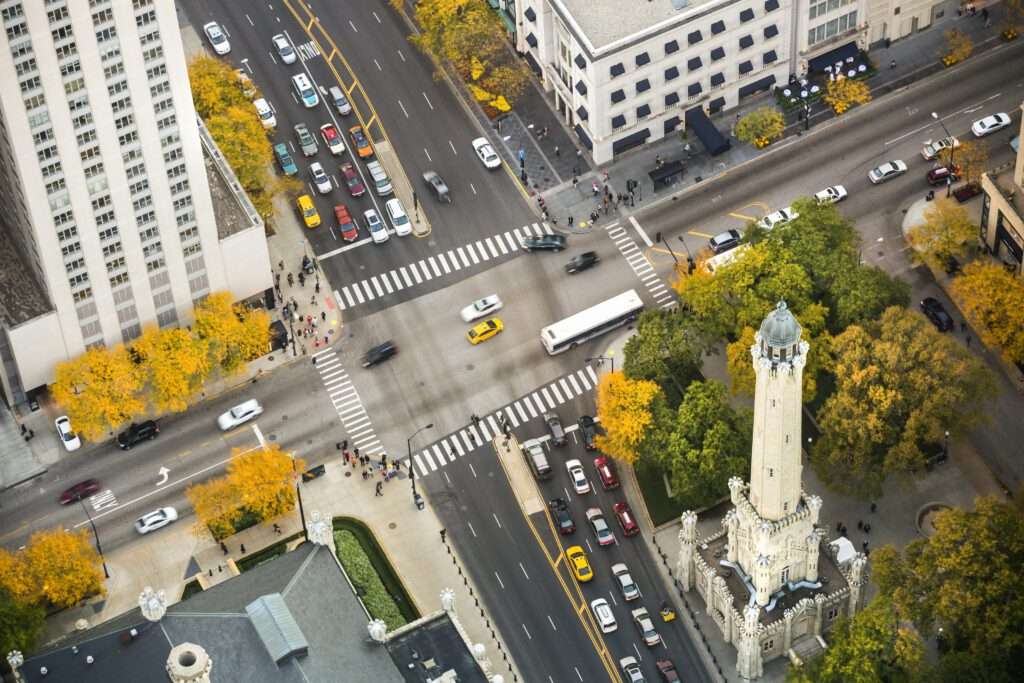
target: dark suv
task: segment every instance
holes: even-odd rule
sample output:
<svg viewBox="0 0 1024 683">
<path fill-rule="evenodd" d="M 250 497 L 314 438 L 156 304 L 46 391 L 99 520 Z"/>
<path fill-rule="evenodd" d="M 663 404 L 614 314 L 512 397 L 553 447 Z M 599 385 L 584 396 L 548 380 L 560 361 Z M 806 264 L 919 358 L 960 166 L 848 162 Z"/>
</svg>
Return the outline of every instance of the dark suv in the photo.
<svg viewBox="0 0 1024 683">
<path fill-rule="evenodd" d="M 954 322 L 951 316 L 947 312 L 941 302 L 932 297 L 928 297 L 920 302 L 920 308 L 924 314 L 940 332 L 951 331 L 954 327 Z"/>
<path fill-rule="evenodd" d="M 397 353 L 397 347 L 393 341 L 389 340 L 369 349 L 363 357 L 362 362 L 362 367 L 368 368 L 378 364 L 392 357 Z"/>
<path fill-rule="evenodd" d="M 155 439 L 159 433 L 159 429 L 155 421 L 149 420 L 141 423 L 131 423 L 127 429 L 118 435 L 116 440 L 120 448 L 124 450 L 130 449 L 142 441 Z"/>
<path fill-rule="evenodd" d="M 538 250 L 561 251 L 565 248 L 566 242 L 565 236 L 558 234 L 549 234 L 546 235 L 524 238 L 521 243 L 522 249 L 528 252 Z"/>
<path fill-rule="evenodd" d="M 561 535 L 567 535 L 575 533 L 576 527 L 568 508 L 567 502 L 561 498 L 555 498 L 548 501 L 549 508 L 556 525 Z"/>
</svg>

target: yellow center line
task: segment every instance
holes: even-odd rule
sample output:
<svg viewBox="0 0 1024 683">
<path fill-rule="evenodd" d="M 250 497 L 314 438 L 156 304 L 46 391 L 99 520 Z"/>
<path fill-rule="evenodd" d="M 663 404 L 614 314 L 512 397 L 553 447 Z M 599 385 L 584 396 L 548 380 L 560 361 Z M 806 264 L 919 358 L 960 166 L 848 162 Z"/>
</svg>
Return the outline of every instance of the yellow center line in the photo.
<svg viewBox="0 0 1024 683">
<path fill-rule="evenodd" d="M 176 457 L 181 458 L 183 458 L 188 456 L 192 454 L 192 450 L 187 450 L 178 454 Z"/>
<path fill-rule="evenodd" d="M 736 213 L 729 213 L 728 216 L 736 218 L 740 220 L 747 221 L 747 222 L 752 221 L 757 219 L 757 216 L 749 216 L 744 214 Z"/>
<path fill-rule="evenodd" d="M 692 230 L 687 232 L 689 233 L 688 234 L 700 237 L 702 237 L 710 239 L 713 235 L 700 232 L 698 231 Z"/>
</svg>

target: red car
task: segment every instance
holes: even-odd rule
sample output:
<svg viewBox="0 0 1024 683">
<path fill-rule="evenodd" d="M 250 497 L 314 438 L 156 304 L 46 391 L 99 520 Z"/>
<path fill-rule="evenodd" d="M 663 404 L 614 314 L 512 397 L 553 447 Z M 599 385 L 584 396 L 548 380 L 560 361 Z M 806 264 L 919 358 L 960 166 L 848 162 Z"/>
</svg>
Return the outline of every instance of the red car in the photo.
<svg viewBox="0 0 1024 683">
<path fill-rule="evenodd" d="M 89 479 L 74 485 L 63 492 L 58 500 L 63 506 L 80 500 L 96 493 L 100 490 L 100 483 L 95 479 Z"/>
<path fill-rule="evenodd" d="M 639 533 L 640 529 L 628 504 L 624 502 L 618 502 L 613 505 L 613 509 L 616 516 L 625 536 L 631 536 Z"/>
<path fill-rule="evenodd" d="M 594 467 L 604 489 L 608 490 L 617 489 L 620 485 L 613 465 L 610 459 L 605 456 L 600 456 L 594 459 Z"/>
<path fill-rule="evenodd" d="M 656 667 L 660 675 L 662 681 L 666 683 L 677 683 L 681 680 L 675 667 L 671 660 L 656 660 Z"/>
<path fill-rule="evenodd" d="M 351 242 L 358 238 L 358 227 L 345 205 L 336 205 L 334 209 L 338 229 L 344 241 Z"/>
<path fill-rule="evenodd" d="M 365 192 L 365 187 L 361 179 L 355 169 L 352 163 L 347 162 L 340 165 L 339 169 L 343 179 L 350 194 L 353 198 L 362 196 Z"/>
</svg>

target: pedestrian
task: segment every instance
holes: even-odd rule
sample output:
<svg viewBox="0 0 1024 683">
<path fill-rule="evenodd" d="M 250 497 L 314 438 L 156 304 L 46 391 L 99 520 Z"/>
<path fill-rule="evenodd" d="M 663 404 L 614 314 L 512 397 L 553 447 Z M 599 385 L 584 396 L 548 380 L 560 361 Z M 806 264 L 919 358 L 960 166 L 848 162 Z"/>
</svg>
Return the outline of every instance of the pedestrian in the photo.
<svg viewBox="0 0 1024 683">
<path fill-rule="evenodd" d="M 971 344 L 972 339 L 970 335 L 967 335 L 965 340 L 966 342 L 966 346 L 970 348 Z"/>
<path fill-rule="evenodd" d="M 560 157 L 560 149 L 558 145 L 557 144 L 554 148 L 554 153 L 556 157 Z"/>
<path fill-rule="evenodd" d="M 284 261 L 282 260 L 280 260 L 278 264 L 279 270 L 283 271 L 284 267 Z"/>
<path fill-rule="evenodd" d="M 869 523 L 865 523 L 864 526 L 864 532 L 867 534 L 871 533 L 870 532 L 871 526 Z"/>
<path fill-rule="evenodd" d="M 287 275 L 287 281 L 289 286 L 293 286 L 294 282 L 294 277 L 293 275 L 290 271 Z"/>
<path fill-rule="evenodd" d="M 575 174 L 572 179 L 572 181 L 573 189 L 576 190 L 578 186 L 578 178 Z"/>
<path fill-rule="evenodd" d="M 220 547 L 225 555 L 229 554 L 228 548 L 227 548 L 226 544 L 222 541 L 220 541 Z"/>
<path fill-rule="evenodd" d="M 841 532 L 842 526 L 841 520 L 840 522 L 837 522 L 837 526 L 836 527 L 837 533 Z"/>
<path fill-rule="evenodd" d="M 962 320 L 960 323 L 960 327 L 961 333 L 965 333 L 966 331 L 966 321 Z"/>
<path fill-rule="evenodd" d="M 387 461 L 387 455 L 386 453 L 382 453 L 381 458 L 381 465 L 382 467 L 386 467 Z"/>
<path fill-rule="evenodd" d="M 471 421 L 472 421 L 474 425 L 478 425 L 480 421 L 480 418 L 474 413 L 472 414 L 471 415 Z"/>
<path fill-rule="evenodd" d="M 273 524 L 273 529 L 277 534 L 281 534 L 282 532 L 280 526 L 276 523 Z"/>
<path fill-rule="evenodd" d="M 893 59 L 890 62 L 890 69 L 895 69 L 896 67 L 896 61 L 897 60 Z"/>
<path fill-rule="evenodd" d="M 360 452 L 359 447 L 355 447 L 354 450 L 355 455 L 358 457 L 360 456 Z"/>
<path fill-rule="evenodd" d="M 317 278 L 315 289 L 316 294 L 319 294 L 320 292 L 320 285 L 319 278 Z"/>
<path fill-rule="evenodd" d="M 325 322 L 326 320 L 326 313 L 325 311 L 321 311 L 321 320 Z"/>
<path fill-rule="evenodd" d="M 543 137 L 547 138 L 549 131 L 547 126 L 546 125 L 543 129 Z"/>
<path fill-rule="evenodd" d="M 872 502 L 870 506 L 870 511 L 873 513 L 875 513 L 877 509 L 877 504 L 874 502 Z"/>
<path fill-rule="evenodd" d="M 858 520 L 857 526 L 858 530 L 863 530 L 864 526 L 863 522 L 862 520 Z"/>
<path fill-rule="evenodd" d="M 247 552 L 246 551 L 244 544 L 241 544 L 240 546 L 240 550 L 243 555 Z"/>
<path fill-rule="evenodd" d="M 569 226 L 572 226 L 574 223 L 574 217 L 571 215 L 569 215 L 567 219 L 567 222 Z"/>
<path fill-rule="evenodd" d="M 304 287 L 305 279 L 305 275 L 301 271 L 298 275 L 298 279 L 300 284 L 300 287 Z"/>
<path fill-rule="evenodd" d="M 275 286 L 279 288 L 280 286 L 281 274 L 276 272 L 275 277 Z"/>
<path fill-rule="evenodd" d="M 367 480 L 367 473 L 365 469 L 361 471 L 362 478 L 364 481 Z"/>
<path fill-rule="evenodd" d="M 601 191 L 599 183 L 596 180 L 592 182 L 592 192 L 594 197 L 597 197 Z"/>
<path fill-rule="evenodd" d="M 382 497 L 383 493 L 382 492 L 383 482 L 379 481 L 376 483 L 375 492 L 375 497 Z"/>
</svg>

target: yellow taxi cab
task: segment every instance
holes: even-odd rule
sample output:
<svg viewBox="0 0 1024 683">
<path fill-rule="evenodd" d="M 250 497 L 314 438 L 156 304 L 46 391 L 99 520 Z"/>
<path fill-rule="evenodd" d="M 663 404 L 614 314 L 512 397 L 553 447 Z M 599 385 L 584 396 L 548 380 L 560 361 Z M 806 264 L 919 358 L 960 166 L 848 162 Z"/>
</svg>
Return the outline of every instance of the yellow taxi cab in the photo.
<svg viewBox="0 0 1024 683">
<path fill-rule="evenodd" d="M 370 141 L 365 131 L 361 125 L 357 125 L 349 128 L 350 137 L 352 144 L 360 158 L 368 158 L 374 156 L 374 150 Z"/>
<path fill-rule="evenodd" d="M 476 345 L 489 339 L 503 331 L 503 322 L 498 318 L 490 318 L 476 325 L 467 332 L 467 339 L 472 345 Z"/>
<path fill-rule="evenodd" d="M 309 195 L 302 195 L 297 198 L 296 203 L 299 213 L 300 213 L 307 228 L 314 228 L 320 226 L 321 220 L 313 201 Z"/>
<path fill-rule="evenodd" d="M 576 579 L 581 582 L 590 582 L 593 578 L 593 572 L 588 560 L 585 552 L 582 547 L 577 545 L 570 547 L 564 552 L 570 567 Z"/>
</svg>

